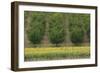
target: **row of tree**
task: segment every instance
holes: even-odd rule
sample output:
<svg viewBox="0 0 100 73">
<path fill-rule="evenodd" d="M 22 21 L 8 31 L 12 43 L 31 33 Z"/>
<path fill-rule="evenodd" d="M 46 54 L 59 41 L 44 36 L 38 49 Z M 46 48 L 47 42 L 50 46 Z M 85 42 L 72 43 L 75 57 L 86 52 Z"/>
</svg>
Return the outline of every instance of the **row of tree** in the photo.
<svg viewBox="0 0 100 73">
<path fill-rule="evenodd" d="M 40 44 L 43 40 L 47 42 L 45 43 L 46 45 L 48 41 L 49 43 L 56 44 L 57 47 L 58 45 L 59 44 L 64 43 L 66 44 L 70 42 L 71 42 L 76 45 L 84 42 L 89 42 L 90 36 L 90 15 L 88 14 L 80 14 L 76 13 L 78 14 L 72 13 L 59 13 L 51 12 L 53 13 L 45 12 L 34 12 L 26 11 L 24 15 L 25 15 L 24 20 L 25 18 L 25 34 L 27 34 L 28 40 L 33 44 Z"/>
</svg>

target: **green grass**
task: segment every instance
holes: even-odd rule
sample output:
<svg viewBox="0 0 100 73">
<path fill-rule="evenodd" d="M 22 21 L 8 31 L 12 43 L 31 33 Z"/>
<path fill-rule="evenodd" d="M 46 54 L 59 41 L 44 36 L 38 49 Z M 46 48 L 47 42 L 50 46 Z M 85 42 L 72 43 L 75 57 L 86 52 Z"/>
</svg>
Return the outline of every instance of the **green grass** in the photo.
<svg viewBox="0 0 100 73">
<path fill-rule="evenodd" d="M 25 54 L 24 52 L 25 56 L 25 58 L 24 56 L 25 61 L 31 61 L 46 60 L 50 60 L 65 59 L 74 59 L 89 58 L 90 56 L 90 47 L 50 47 L 46 48 L 25 48 Z"/>
</svg>

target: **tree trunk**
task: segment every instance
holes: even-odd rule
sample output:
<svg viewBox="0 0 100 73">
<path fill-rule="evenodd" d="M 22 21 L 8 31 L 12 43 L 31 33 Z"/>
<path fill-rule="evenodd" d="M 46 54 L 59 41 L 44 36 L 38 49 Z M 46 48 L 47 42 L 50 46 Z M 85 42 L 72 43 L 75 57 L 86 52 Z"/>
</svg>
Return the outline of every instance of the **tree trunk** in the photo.
<svg viewBox="0 0 100 73">
<path fill-rule="evenodd" d="M 64 27 L 66 35 L 65 37 L 65 41 L 66 45 L 71 45 L 72 43 L 70 39 L 70 35 L 69 28 L 69 14 L 63 14 L 64 20 L 64 24 L 65 26 Z"/>
<path fill-rule="evenodd" d="M 30 23 L 32 12 L 28 12 L 28 13 L 27 17 L 24 17 L 24 46 L 25 48 L 28 47 L 32 47 L 29 45 L 30 41 L 28 39 L 27 35 L 27 31 L 30 27 Z"/>
<path fill-rule="evenodd" d="M 83 42 L 84 45 L 89 45 L 89 40 L 87 35 L 85 31 L 84 33 Z"/>
<path fill-rule="evenodd" d="M 43 46 L 49 46 L 49 42 L 50 44 L 48 37 L 49 31 L 48 33 L 49 29 L 49 22 L 48 15 L 46 15 L 45 18 L 45 31 L 42 42 Z"/>
</svg>

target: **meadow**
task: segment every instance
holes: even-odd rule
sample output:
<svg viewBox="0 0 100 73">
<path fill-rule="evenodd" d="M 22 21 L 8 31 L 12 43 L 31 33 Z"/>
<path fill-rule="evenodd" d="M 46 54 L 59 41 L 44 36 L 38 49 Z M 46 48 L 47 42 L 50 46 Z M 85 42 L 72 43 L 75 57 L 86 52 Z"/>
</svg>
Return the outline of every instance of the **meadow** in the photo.
<svg viewBox="0 0 100 73">
<path fill-rule="evenodd" d="M 81 47 L 77 46 L 79 47 L 72 46 L 74 47 L 43 47 L 39 48 L 41 47 L 33 48 L 25 48 L 24 53 L 25 57 L 24 55 L 24 60 L 27 61 L 39 61 L 42 60 L 40 61 L 45 60 L 57 60 L 61 59 L 59 60 L 64 59 L 79 59 L 90 58 L 90 47 L 86 46 L 85 47 L 79 46 Z"/>
</svg>

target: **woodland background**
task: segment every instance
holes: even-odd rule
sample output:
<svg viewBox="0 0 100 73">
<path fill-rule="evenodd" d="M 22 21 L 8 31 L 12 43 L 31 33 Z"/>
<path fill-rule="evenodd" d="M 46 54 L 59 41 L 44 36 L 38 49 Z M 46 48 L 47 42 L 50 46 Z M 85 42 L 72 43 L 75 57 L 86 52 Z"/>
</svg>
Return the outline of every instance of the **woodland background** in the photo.
<svg viewBox="0 0 100 73">
<path fill-rule="evenodd" d="M 65 13 L 49 12 L 39 12 L 25 11 L 24 14 L 24 25 L 25 29 L 24 30 L 25 34 L 24 32 L 25 47 L 34 47 L 39 46 L 37 47 L 42 46 L 42 47 L 51 46 L 70 46 L 77 45 L 75 46 L 81 45 L 85 45 L 83 46 L 89 45 L 90 39 L 90 14 L 86 14 L 74 13 Z"/>
</svg>

